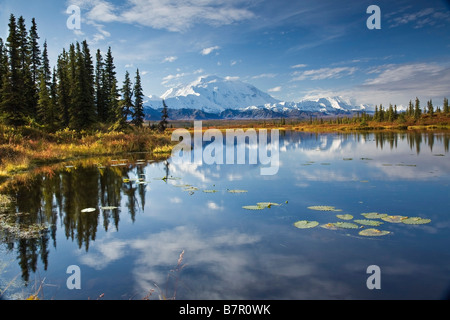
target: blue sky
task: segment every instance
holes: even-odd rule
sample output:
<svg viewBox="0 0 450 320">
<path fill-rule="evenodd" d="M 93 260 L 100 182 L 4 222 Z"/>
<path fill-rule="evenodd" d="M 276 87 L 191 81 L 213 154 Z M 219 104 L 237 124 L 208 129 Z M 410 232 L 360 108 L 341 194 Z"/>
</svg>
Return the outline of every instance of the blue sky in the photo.
<svg viewBox="0 0 450 320">
<path fill-rule="evenodd" d="M 234 78 L 249 83 L 281 100 L 298 102 L 302 99 L 338 95 L 351 99 L 356 103 L 404 105 L 417 96 L 424 102 L 431 98 L 436 105 L 441 105 L 443 97 L 450 97 L 450 1 L 439 0 L 425 1 L 400 1 L 270 0 L 57 0 L 0 0 L 0 37 L 6 39 L 9 14 L 23 15 L 29 28 L 32 16 L 36 18 L 41 41 L 48 40 L 51 62 L 55 63 L 57 55 L 72 42 L 87 39 L 93 55 L 98 48 L 104 53 L 111 45 L 120 84 L 127 69 L 133 75 L 139 67 L 143 78 L 144 91 L 146 95 L 160 96 L 171 87 L 188 84 L 203 74 Z M 70 15 L 65 12 L 71 4 L 81 8 L 81 30 L 70 30 L 66 23 Z M 381 29 L 368 30 L 366 22 L 371 15 L 366 12 L 369 5 L 378 5 L 381 11 Z"/>
</svg>

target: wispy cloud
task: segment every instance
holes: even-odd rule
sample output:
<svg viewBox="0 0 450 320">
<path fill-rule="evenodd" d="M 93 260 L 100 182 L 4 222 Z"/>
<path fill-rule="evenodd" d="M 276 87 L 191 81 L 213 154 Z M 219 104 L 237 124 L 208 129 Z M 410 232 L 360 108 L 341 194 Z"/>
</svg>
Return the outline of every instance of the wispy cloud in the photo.
<svg viewBox="0 0 450 320">
<path fill-rule="evenodd" d="M 352 67 L 338 67 L 336 68 L 327 68 L 313 69 L 299 72 L 299 70 L 293 73 L 294 76 L 293 81 L 312 80 L 322 80 L 327 79 L 340 78 L 344 76 L 352 75 L 358 68 Z"/>
<path fill-rule="evenodd" d="M 306 64 L 299 64 L 291 66 L 291 68 L 295 69 L 298 68 L 303 68 L 307 66 Z"/>
<path fill-rule="evenodd" d="M 393 15 L 388 22 L 390 23 L 389 27 L 392 28 L 408 24 L 412 24 L 415 29 L 419 29 L 428 25 L 431 26 L 441 26 L 448 25 L 448 22 L 450 22 L 450 11 L 438 11 L 434 8 L 426 8 L 419 11 L 414 12 L 404 13 Z"/>
<path fill-rule="evenodd" d="M 252 79 L 256 79 L 269 78 L 273 78 L 277 76 L 277 74 L 271 73 L 265 73 L 257 75 L 256 75 L 252 77 Z"/>
<path fill-rule="evenodd" d="M 163 61 L 163 63 L 168 62 L 173 62 L 177 60 L 177 57 L 175 56 L 168 56 L 170 57 L 166 57 Z"/>
<path fill-rule="evenodd" d="M 185 32 L 195 25 L 201 23 L 213 26 L 217 26 L 226 25 L 245 20 L 254 18 L 255 16 L 249 9 L 244 6 L 246 2 L 242 0 L 228 1 L 202 0 L 154 0 L 150 1 L 146 0 L 127 0 L 126 5 L 121 6 L 105 0 L 69 0 L 70 4 L 78 5 L 87 11 L 86 17 L 93 21 L 106 23 L 111 22 L 119 22 L 133 24 L 176 32 Z"/>
<path fill-rule="evenodd" d="M 220 49 L 220 47 L 218 46 L 212 46 L 214 47 L 210 47 L 202 49 L 201 52 L 202 55 L 208 55 L 212 53 L 214 51 L 216 51 Z"/>
<path fill-rule="evenodd" d="M 277 87 L 272 88 L 267 91 L 269 92 L 279 92 L 283 89 L 282 88 L 281 86 L 277 86 Z"/>
</svg>

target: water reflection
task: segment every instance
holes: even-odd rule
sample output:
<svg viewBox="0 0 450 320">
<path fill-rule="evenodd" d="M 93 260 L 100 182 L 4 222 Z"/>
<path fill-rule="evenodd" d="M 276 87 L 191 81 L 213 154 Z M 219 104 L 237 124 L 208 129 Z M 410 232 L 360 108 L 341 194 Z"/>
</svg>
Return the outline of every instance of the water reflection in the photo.
<svg viewBox="0 0 450 320">
<path fill-rule="evenodd" d="M 287 298 L 307 298 L 315 294 L 325 298 L 348 296 L 352 285 L 336 279 L 309 260 L 316 256 L 315 249 L 325 250 L 318 243 L 300 248 L 292 246 L 298 242 L 298 233 L 288 233 L 283 240 L 265 239 L 265 235 L 273 233 L 274 226 L 296 214 L 286 210 L 275 220 L 271 217 L 251 222 L 253 227 L 249 228 L 238 211 L 241 207 L 243 198 L 232 198 L 225 190 L 233 188 L 247 189 L 260 195 L 302 204 L 313 199 L 323 186 L 316 186 L 316 182 L 364 182 L 375 180 L 398 180 L 425 181 L 439 176 L 448 186 L 450 163 L 444 159 L 448 156 L 450 134 L 409 132 L 401 133 L 390 132 L 321 134 L 294 132 L 282 132 L 280 144 L 280 173 L 272 177 L 261 177 L 257 165 L 232 165 L 217 166 L 193 164 L 175 165 L 168 160 L 154 161 L 142 161 L 127 155 L 128 160 L 97 159 L 43 168 L 15 181 L 9 181 L 0 187 L 1 193 L 11 195 L 12 201 L 6 213 L 1 213 L 1 219 L 20 226 L 46 224 L 48 228 L 35 237 L 21 237 L 0 228 L 1 242 L 9 252 L 15 252 L 23 281 L 28 281 L 39 265 L 45 270 L 58 259 L 56 248 L 66 241 L 76 244 L 79 263 L 97 270 L 105 270 L 122 260 L 130 258 L 134 290 L 144 292 L 155 283 L 164 283 L 167 277 L 167 268 L 171 268 L 181 251 L 186 249 L 190 267 L 198 271 L 190 274 L 189 289 L 184 296 L 191 299 L 214 298 L 267 298 L 263 293 L 275 288 L 271 282 L 260 279 L 276 279 L 278 288 L 284 287 L 285 291 L 271 292 L 270 297 Z M 300 292 L 289 284 L 300 280 L 318 292 L 304 291 Z M 193 197 L 179 187 L 185 183 L 199 188 Z M 202 193 L 201 188 L 220 190 L 214 199 Z M 353 246 L 341 250 L 342 256 L 352 256 Z M 124 226 L 128 227 L 124 237 L 113 237 Z M 327 297 L 322 294 L 329 288 L 338 288 Z M 360 187 L 351 186 L 352 196 L 360 192 Z M 320 243 L 336 240 L 320 235 Z M 81 213 L 84 208 L 96 208 L 94 213 Z M 333 251 L 329 248 L 322 252 L 335 258 Z M 329 257 L 319 258 L 319 263 L 327 264 Z M 270 190 L 263 188 L 268 181 Z M 155 226 L 149 227 L 149 220 Z"/>
</svg>

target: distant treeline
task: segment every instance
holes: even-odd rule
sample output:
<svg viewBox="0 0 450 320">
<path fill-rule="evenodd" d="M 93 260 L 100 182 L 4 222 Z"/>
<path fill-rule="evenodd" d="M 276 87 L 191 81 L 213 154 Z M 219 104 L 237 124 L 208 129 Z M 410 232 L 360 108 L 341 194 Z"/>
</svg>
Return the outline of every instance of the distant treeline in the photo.
<svg viewBox="0 0 450 320">
<path fill-rule="evenodd" d="M 9 35 L 5 42 L 0 37 L 0 122 L 6 125 L 16 126 L 33 125 L 52 132 L 67 128 L 78 131 L 91 129 L 101 124 L 112 130 L 121 130 L 129 125 L 127 120 L 132 119 L 132 123 L 138 127 L 144 123 L 143 94 L 139 69 L 137 69 L 133 85 L 127 70 L 122 87 L 118 87 L 113 55 L 110 47 L 104 57 L 99 49 L 95 54 L 96 63 L 94 68 L 93 60 L 87 41 L 73 43 L 59 55 L 56 66 L 51 68 L 48 56 L 47 41 L 40 47 L 36 22 L 33 17 L 31 27 L 28 31 L 23 16 L 17 19 L 11 14 L 9 22 Z"/>
</svg>

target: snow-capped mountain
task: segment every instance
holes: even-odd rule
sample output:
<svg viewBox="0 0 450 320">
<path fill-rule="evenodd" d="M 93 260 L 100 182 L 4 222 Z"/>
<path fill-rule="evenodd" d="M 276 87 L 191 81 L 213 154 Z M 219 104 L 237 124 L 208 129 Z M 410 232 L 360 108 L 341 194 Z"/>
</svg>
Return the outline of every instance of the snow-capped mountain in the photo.
<svg viewBox="0 0 450 320">
<path fill-rule="evenodd" d="M 192 110 L 200 111 L 206 114 L 227 115 L 233 114 L 236 117 L 242 116 L 248 118 L 253 114 L 257 117 L 261 117 L 262 114 L 269 118 L 271 113 L 275 116 L 294 115 L 300 112 L 309 112 L 333 114 L 338 113 L 350 113 L 354 111 L 358 111 L 369 110 L 367 105 L 356 105 L 350 101 L 346 100 L 341 97 L 331 97 L 303 100 L 299 102 L 287 102 L 281 101 L 258 89 L 252 85 L 241 81 L 226 79 L 215 76 L 203 76 L 186 86 L 177 88 L 171 88 L 158 99 L 152 96 L 146 104 L 152 109 L 161 109 L 163 99 L 170 110 L 178 110 L 177 114 L 179 115 L 181 110 L 186 110 L 189 115 L 192 116 Z"/>
<path fill-rule="evenodd" d="M 172 88 L 162 95 L 160 99 L 164 99 L 169 108 L 174 109 L 198 109 L 206 112 L 215 113 L 219 113 L 225 110 L 230 109 L 238 110 L 253 106 L 263 106 L 267 104 L 275 104 L 280 102 L 266 93 L 249 84 L 235 80 L 230 80 L 214 76 L 201 77 L 195 81 L 184 87 L 178 88 Z M 161 100 L 150 101 L 150 104 L 159 108 L 161 105 Z"/>
</svg>

